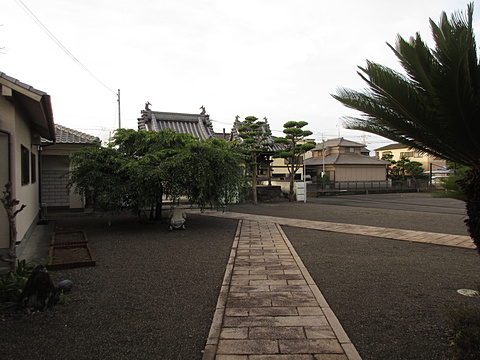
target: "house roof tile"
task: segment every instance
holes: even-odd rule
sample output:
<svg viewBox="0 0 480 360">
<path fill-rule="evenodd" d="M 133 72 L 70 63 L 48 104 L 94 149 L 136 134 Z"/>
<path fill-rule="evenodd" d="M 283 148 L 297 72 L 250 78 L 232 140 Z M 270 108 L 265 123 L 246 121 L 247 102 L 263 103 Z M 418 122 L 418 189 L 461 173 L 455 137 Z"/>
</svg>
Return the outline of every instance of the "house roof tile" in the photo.
<svg viewBox="0 0 480 360">
<path fill-rule="evenodd" d="M 101 143 L 100 138 L 72 129 L 66 127 L 55 123 L 55 131 L 56 139 L 55 144 L 88 144 Z M 43 142 L 50 142 L 49 140 L 42 139 Z"/>
<path fill-rule="evenodd" d="M 393 143 L 395 144 L 391 144 L 375 149 L 375 151 L 382 151 L 387 150 L 402 149 L 409 148 L 409 146 L 403 144 L 397 143 Z"/>
</svg>

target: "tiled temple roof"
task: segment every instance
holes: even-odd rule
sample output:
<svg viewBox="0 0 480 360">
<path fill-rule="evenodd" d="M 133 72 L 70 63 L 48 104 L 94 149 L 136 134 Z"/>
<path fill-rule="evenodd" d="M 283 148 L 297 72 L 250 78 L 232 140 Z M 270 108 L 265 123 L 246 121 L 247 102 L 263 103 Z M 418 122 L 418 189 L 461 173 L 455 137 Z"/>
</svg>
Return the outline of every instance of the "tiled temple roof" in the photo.
<svg viewBox="0 0 480 360">
<path fill-rule="evenodd" d="M 141 111 L 142 117 L 138 119 L 138 130 L 151 131 L 157 131 L 169 129 L 179 133 L 186 133 L 198 138 L 205 139 L 214 138 L 215 134 L 212 123 L 204 110 L 199 114 L 180 113 L 152 111 L 146 105 L 146 109 Z"/>
</svg>

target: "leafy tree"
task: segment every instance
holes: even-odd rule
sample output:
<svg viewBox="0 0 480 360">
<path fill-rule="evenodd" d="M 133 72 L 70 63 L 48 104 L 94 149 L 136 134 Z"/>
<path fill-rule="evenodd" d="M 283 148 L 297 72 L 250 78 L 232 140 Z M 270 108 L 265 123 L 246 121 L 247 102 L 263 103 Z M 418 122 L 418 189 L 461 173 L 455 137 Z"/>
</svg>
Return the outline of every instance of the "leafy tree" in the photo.
<svg viewBox="0 0 480 360">
<path fill-rule="evenodd" d="M 125 208 L 129 208 L 137 215 L 142 215 L 146 209 L 150 208 L 150 218 L 160 219 L 163 195 L 175 199 L 186 195 L 192 203 L 196 203 L 201 207 L 227 204 L 232 202 L 240 184 L 241 171 L 239 155 L 230 149 L 224 141 L 203 141 L 186 134 L 179 134 L 169 130 L 156 132 L 119 129 L 108 147 L 87 148 L 74 153 L 71 157 L 72 170 L 70 174 L 70 186 L 74 186 L 77 192 L 91 199 L 92 204 L 101 210 L 120 211 Z"/>
<path fill-rule="evenodd" d="M 424 169 L 421 163 L 417 161 L 413 161 L 409 160 L 405 165 L 405 170 L 408 175 L 412 177 L 413 181 L 419 178 L 424 177 Z"/>
<path fill-rule="evenodd" d="M 389 163 L 387 166 L 387 177 L 390 176 L 392 176 L 393 170 L 394 172 L 392 165 L 395 165 L 397 161 L 393 160 L 394 155 L 391 153 L 383 153 L 381 160 L 383 160 L 389 162 Z"/>
<path fill-rule="evenodd" d="M 392 170 L 394 172 L 404 180 L 405 180 L 407 175 L 411 176 L 414 180 L 417 178 L 422 176 L 424 171 L 423 167 L 421 163 L 416 161 L 412 161 L 406 156 L 402 155 L 400 160 L 394 162 L 394 166 Z"/>
<path fill-rule="evenodd" d="M 253 203 L 257 205 L 257 188 L 258 166 L 258 159 L 263 153 L 269 150 L 270 144 L 268 140 L 272 133 L 265 129 L 266 122 L 262 121 L 258 121 L 258 118 L 251 116 L 247 116 L 243 122 L 237 127 L 238 136 L 243 140 L 239 145 L 239 146 L 247 156 L 246 161 L 246 165 L 251 175 L 252 181 L 252 189 Z"/>
<path fill-rule="evenodd" d="M 166 183 L 166 191 L 171 198 L 188 197 L 189 201 L 198 205 L 202 208 L 228 205 L 238 201 L 239 187 L 243 180 L 242 168 L 243 156 L 234 145 L 223 140 L 212 139 L 207 141 L 196 141 L 187 144 L 184 150 L 180 152 L 166 163 L 165 170 L 169 179 Z"/>
<path fill-rule="evenodd" d="M 465 176 L 459 183 L 465 195 L 468 219 L 465 221 L 478 250 L 480 243 L 480 142 L 480 70 L 473 27 L 473 2 L 467 6 L 467 13 L 455 12 L 450 19 L 443 12 L 438 24 L 430 20 L 435 46 L 431 50 L 418 33 L 407 41 L 398 35 L 396 47 L 390 46 L 407 74 L 403 74 L 368 60 L 365 68 L 360 67 L 359 74 L 369 87 L 363 91 L 340 88 L 333 97 L 348 107 L 360 111 L 363 116 L 346 118 L 345 123 L 347 128 L 365 131 L 380 135 L 418 150 L 464 165 L 469 168 Z"/>
<path fill-rule="evenodd" d="M 300 159 L 302 155 L 316 146 L 315 142 L 309 141 L 305 141 L 305 138 L 313 134 L 311 131 L 301 129 L 309 124 L 304 121 L 288 121 L 283 125 L 284 129 L 283 131 L 285 135 L 284 137 L 275 138 L 275 143 L 283 144 L 285 148 L 276 152 L 275 157 L 283 158 L 287 160 L 290 180 L 289 199 L 290 202 L 295 201 L 294 190 L 294 177 L 301 165 Z"/>
</svg>

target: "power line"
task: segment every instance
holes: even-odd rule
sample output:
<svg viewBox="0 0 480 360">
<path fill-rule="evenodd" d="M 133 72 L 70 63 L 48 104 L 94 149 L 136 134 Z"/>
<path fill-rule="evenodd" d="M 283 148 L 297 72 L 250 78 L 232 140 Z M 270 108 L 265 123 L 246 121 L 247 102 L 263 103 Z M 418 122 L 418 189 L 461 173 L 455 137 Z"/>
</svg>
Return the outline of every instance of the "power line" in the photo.
<svg viewBox="0 0 480 360">
<path fill-rule="evenodd" d="M 20 0 L 15 0 L 22 9 L 55 43 L 63 51 L 79 66 L 89 74 L 100 84 L 108 90 L 118 96 L 117 92 L 111 89 L 106 85 L 98 78 L 71 53 L 53 34 L 24 3 Z"/>
</svg>

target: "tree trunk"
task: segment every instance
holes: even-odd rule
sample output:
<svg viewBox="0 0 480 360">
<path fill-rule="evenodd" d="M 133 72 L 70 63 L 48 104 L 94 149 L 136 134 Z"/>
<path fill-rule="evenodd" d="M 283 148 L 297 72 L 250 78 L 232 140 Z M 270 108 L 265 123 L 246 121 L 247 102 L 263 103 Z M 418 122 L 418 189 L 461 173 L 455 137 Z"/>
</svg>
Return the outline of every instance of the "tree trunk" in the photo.
<svg viewBox="0 0 480 360">
<path fill-rule="evenodd" d="M 290 183 L 289 200 L 290 202 L 294 202 L 295 201 L 294 186 L 294 176 L 295 178 L 294 169 L 294 157 L 292 157 L 290 175 Z"/>
<path fill-rule="evenodd" d="M 480 254 L 480 167 L 476 167 L 469 170 L 464 178 L 458 181 L 458 183 L 464 193 L 466 200 L 466 209 L 468 218 L 464 221 L 468 228 L 469 233 L 474 243 L 477 247 L 477 250 Z"/>
<path fill-rule="evenodd" d="M 255 163 L 254 167 L 253 165 L 252 180 L 252 188 L 253 204 L 257 204 L 258 203 L 257 188 L 257 164 Z"/>
<path fill-rule="evenodd" d="M 163 185 L 161 185 L 159 189 L 159 200 L 157 201 L 155 213 L 155 220 L 160 221 L 162 217 L 163 198 Z"/>
</svg>

